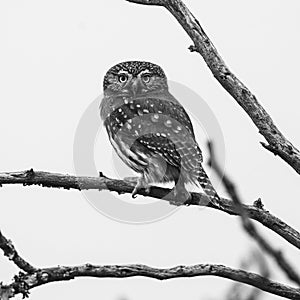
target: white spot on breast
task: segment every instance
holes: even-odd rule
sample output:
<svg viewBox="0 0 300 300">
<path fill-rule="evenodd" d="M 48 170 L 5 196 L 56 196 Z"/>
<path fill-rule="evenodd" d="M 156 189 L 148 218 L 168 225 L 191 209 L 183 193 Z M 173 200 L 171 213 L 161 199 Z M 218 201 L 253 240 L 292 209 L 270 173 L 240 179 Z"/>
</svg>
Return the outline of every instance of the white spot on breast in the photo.
<svg viewBox="0 0 300 300">
<path fill-rule="evenodd" d="M 157 114 L 153 114 L 152 116 L 151 114 L 151 119 L 153 122 L 157 122 L 159 119 L 159 115 Z"/>
<path fill-rule="evenodd" d="M 170 120 L 166 120 L 164 124 L 168 127 L 171 127 L 172 125 L 172 121 Z"/>
</svg>

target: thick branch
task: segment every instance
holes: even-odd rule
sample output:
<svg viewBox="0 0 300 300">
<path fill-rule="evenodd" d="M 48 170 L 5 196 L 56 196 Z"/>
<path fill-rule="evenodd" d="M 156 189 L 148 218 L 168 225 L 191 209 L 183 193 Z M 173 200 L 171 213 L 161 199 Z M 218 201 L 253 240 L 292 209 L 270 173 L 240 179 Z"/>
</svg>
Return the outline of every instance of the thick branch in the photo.
<svg viewBox="0 0 300 300">
<path fill-rule="evenodd" d="M 11 260 L 22 270 L 28 273 L 32 273 L 36 271 L 37 269 L 35 268 L 27 262 L 21 257 L 20 257 L 18 253 L 11 242 L 11 241 L 5 238 L 0 231 L 0 247 L 3 251 L 5 256 L 6 256 Z"/>
<path fill-rule="evenodd" d="M 231 197 L 241 217 L 242 224 L 246 232 L 255 240 L 262 250 L 272 257 L 278 265 L 284 272 L 288 278 L 296 283 L 300 286 L 300 277 L 292 265 L 290 264 L 281 251 L 277 250 L 273 245 L 266 240 L 263 236 L 256 228 L 255 224 L 249 219 L 248 215 L 247 210 L 245 210 L 240 197 L 233 183 L 226 174 L 223 173 L 215 158 L 213 148 L 213 144 L 209 142 L 210 156 L 210 164 L 215 171 L 221 179 L 228 193 Z"/>
<path fill-rule="evenodd" d="M 138 276 L 148 277 L 161 280 L 176 278 L 180 278 L 202 276 L 216 276 L 226 278 L 256 287 L 266 292 L 290 299 L 300 299 L 300 289 L 298 289 L 269 280 L 256 274 L 237 269 L 232 269 L 222 265 L 202 264 L 191 266 L 179 266 L 165 269 L 159 268 L 153 268 L 145 265 L 135 264 L 118 266 L 120 265 L 95 266 L 88 264 L 85 265 L 72 267 L 62 266 L 51 268 L 40 269 L 33 274 L 26 275 L 22 274 L 16 278 L 12 284 L 0 287 L 0 296 L 1 294 L 1 288 L 11 297 L 19 293 L 27 295 L 29 290 L 35 287 L 51 282 L 69 280 L 78 277 L 118 278 L 122 278 Z"/>
<path fill-rule="evenodd" d="M 126 0 L 126 1 L 140 4 L 164 6 L 178 21 L 193 41 L 194 45 L 190 47 L 190 51 L 195 51 L 200 53 L 214 76 L 230 95 L 231 95 L 250 117 L 258 129 L 260 134 L 264 136 L 268 144 L 262 143 L 264 147 L 276 155 L 278 155 L 293 168 L 296 172 L 300 174 L 300 151 L 292 145 L 277 128 L 270 116 L 257 100 L 255 96 L 250 91 L 229 69 L 204 31 L 199 22 L 193 15 L 181 0 Z"/>
<path fill-rule="evenodd" d="M 82 176 L 78 177 L 70 175 L 59 174 L 39 171 L 35 171 L 31 170 L 15 172 L 0 173 L 0 185 L 9 184 L 37 185 L 45 187 L 85 190 L 89 189 L 106 190 L 122 193 L 131 193 L 134 187 L 133 183 L 121 180 L 111 179 L 106 177 L 101 174 L 102 177 L 86 177 Z M 244 205 L 249 217 L 259 222 L 263 225 L 275 232 L 300 250 L 300 233 L 281 220 L 262 208 L 260 201 L 256 201 L 254 205 Z M 206 206 L 220 210 L 231 215 L 236 215 L 238 214 L 235 206 L 232 201 L 222 198 L 222 208 L 214 206 L 211 203 L 207 204 L 207 198 L 205 194 L 201 193 L 192 193 L 192 205 Z M 166 195 L 170 193 L 169 189 L 157 187 L 152 187 L 149 194 L 142 190 L 139 193 L 144 196 L 148 196 L 168 201 L 172 204 L 175 204 L 171 197 Z"/>
</svg>

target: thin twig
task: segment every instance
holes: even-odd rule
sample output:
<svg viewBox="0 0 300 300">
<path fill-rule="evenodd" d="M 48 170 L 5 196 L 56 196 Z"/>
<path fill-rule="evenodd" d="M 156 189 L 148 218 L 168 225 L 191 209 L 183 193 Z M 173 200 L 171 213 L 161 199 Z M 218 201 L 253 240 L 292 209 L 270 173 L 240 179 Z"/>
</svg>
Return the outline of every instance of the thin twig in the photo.
<svg viewBox="0 0 300 300">
<path fill-rule="evenodd" d="M 222 265 L 208 264 L 201 264 L 190 266 L 179 266 L 171 268 L 154 268 L 144 265 L 139 264 L 123 265 L 114 265 L 96 266 L 88 264 L 80 266 L 62 266 L 40 269 L 33 274 L 23 274 L 15 278 L 15 280 L 12 284 L 2 287 L 6 291 L 10 290 L 11 297 L 19 293 L 27 295 L 29 290 L 35 287 L 51 282 L 69 280 L 78 277 L 118 278 L 122 278 L 140 276 L 163 280 L 175 278 L 185 278 L 201 276 L 216 276 L 226 278 L 253 286 L 272 294 L 291 299 L 300 299 L 300 289 L 295 288 L 272 281 L 256 274 L 237 269 L 233 269 Z M 1 296 L 1 287 L 0 289 Z"/>
<path fill-rule="evenodd" d="M 257 230 L 254 224 L 250 219 L 246 210 L 245 210 L 239 195 L 233 183 L 229 178 L 222 170 L 216 161 L 214 151 L 213 145 L 210 141 L 208 144 L 210 152 L 210 164 L 217 174 L 221 179 L 228 193 L 232 199 L 241 217 L 242 224 L 246 232 L 257 242 L 261 249 L 271 256 L 288 277 L 288 278 L 296 283 L 300 286 L 300 277 L 294 268 L 287 260 L 284 256 L 282 252 L 274 248 Z"/>
<path fill-rule="evenodd" d="M 134 184 L 127 181 L 112 179 L 104 176 L 100 177 L 73 176 L 71 175 L 46 172 L 42 171 L 35 171 L 32 169 L 24 171 L 0 173 L 0 185 L 11 184 L 21 184 L 25 186 L 38 185 L 43 187 L 72 189 L 83 190 L 91 189 L 102 190 L 108 190 L 116 192 L 120 194 L 125 193 L 132 193 L 134 186 Z M 261 202 L 257 200 L 254 205 L 244 205 L 249 217 L 255 220 L 276 233 L 293 245 L 299 249 L 300 249 L 300 233 L 296 230 L 263 208 Z M 221 199 L 222 203 L 222 207 L 217 207 L 210 203 L 209 203 L 206 195 L 202 193 L 192 193 L 192 198 L 191 205 L 206 206 L 223 211 L 224 212 L 231 215 L 237 215 L 238 213 L 236 208 L 232 201 L 224 198 Z M 149 194 L 142 190 L 138 193 L 141 195 L 161 199 L 167 201 L 171 204 L 175 202 L 169 194 L 171 190 L 165 188 L 155 187 L 151 187 Z"/>
<path fill-rule="evenodd" d="M 217 50 L 203 29 L 198 21 L 181 0 L 126 0 L 126 1 L 139 4 L 163 6 L 174 16 L 195 44 L 188 49 L 193 52 L 197 52 L 201 55 L 214 76 L 224 88 L 237 102 L 249 116 L 258 129 L 260 134 L 262 134 L 269 144 L 261 143 L 266 149 L 279 156 L 295 170 L 300 175 L 300 152 L 292 143 L 288 141 L 276 126 L 270 116 L 250 91 L 229 69 L 219 54 Z"/>
<path fill-rule="evenodd" d="M 10 240 L 9 240 L 5 237 L 2 234 L 0 230 L 0 247 L 3 251 L 5 256 L 6 256 L 11 260 L 22 270 L 28 273 L 32 273 L 36 271 L 37 269 L 30 264 L 21 257 L 20 256 L 14 247 Z"/>
</svg>

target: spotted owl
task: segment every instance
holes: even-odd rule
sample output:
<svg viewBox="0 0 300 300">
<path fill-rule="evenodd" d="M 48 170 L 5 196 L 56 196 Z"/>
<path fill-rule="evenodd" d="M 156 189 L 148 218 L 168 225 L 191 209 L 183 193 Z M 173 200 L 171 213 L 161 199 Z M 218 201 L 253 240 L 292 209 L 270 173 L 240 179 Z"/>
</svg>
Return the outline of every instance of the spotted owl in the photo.
<svg viewBox="0 0 300 300">
<path fill-rule="evenodd" d="M 201 151 L 196 141 L 192 123 L 185 109 L 169 91 L 166 75 L 160 66 L 149 62 L 139 61 L 126 61 L 118 64 L 109 69 L 106 74 L 103 82 L 104 96 L 100 104 L 100 115 L 106 128 L 111 144 L 121 159 L 140 176 L 132 193 L 133 198 L 142 188 L 149 190 L 150 184 L 157 183 L 174 182 L 175 186 L 172 191 L 174 200 L 182 203 L 190 201 L 190 194 L 184 186 L 189 183 L 200 185 L 211 201 L 217 205 L 220 199 L 202 166 L 202 156 Z"/>
</svg>

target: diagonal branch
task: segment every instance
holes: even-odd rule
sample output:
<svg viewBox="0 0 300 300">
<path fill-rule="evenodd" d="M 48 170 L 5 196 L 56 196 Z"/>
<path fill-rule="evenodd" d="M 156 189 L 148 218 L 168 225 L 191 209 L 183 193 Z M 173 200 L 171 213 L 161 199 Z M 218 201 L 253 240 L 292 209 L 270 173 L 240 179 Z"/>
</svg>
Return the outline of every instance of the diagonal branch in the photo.
<svg viewBox="0 0 300 300">
<path fill-rule="evenodd" d="M 300 277 L 292 265 L 290 264 L 281 251 L 277 250 L 273 245 L 266 240 L 263 236 L 256 228 L 255 224 L 248 218 L 248 214 L 244 207 L 233 182 L 229 178 L 226 174 L 223 174 L 222 170 L 216 161 L 212 142 L 208 144 L 210 152 L 210 164 L 220 178 L 222 178 L 222 181 L 228 193 L 231 197 L 241 217 L 242 225 L 245 230 L 257 243 L 261 248 L 266 253 L 271 256 L 287 276 L 291 280 L 298 284 L 300 287 Z"/>
<path fill-rule="evenodd" d="M 163 6 L 174 16 L 193 41 L 194 45 L 189 48 L 191 51 L 195 51 L 200 53 L 214 76 L 224 88 L 237 102 L 244 110 L 252 120 L 258 129 L 260 134 L 262 134 L 269 144 L 261 143 L 264 147 L 276 155 L 278 155 L 287 163 L 300 175 L 300 151 L 288 141 L 276 126 L 270 116 L 250 91 L 229 69 L 204 31 L 199 22 L 193 15 L 181 0 L 126 0 L 126 1 L 139 4 Z"/>
<path fill-rule="evenodd" d="M 43 187 L 72 189 L 83 190 L 91 189 L 102 190 L 108 190 L 116 192 L 120 194 L 125 193 L 132 193 L 135 184 L 126 181 L 107 178 L 100 173 L 100 177 L 75 176 L 39 171 L 35 171 L 31 169 L 26 171 L 0 173 L 0 185 L 9 184 L 21 184 L 25 186 L 34 185 L 38 185 Z M 262 205 L 258 199 L 254 205 L 244 205 L 249 217 L 257 221 L 282 237 L 300 250 L 300 233 L 296 230 L 281 220 L 262 208 Z M 208 203 L 206 195 L 202 193 L 192 193 L 192 198 L 191 205 L 207 206 L 224 212 L 231 215 L 237 215 L 238 213 L 236 208 L 232 201 L 224 198 L 221 199 L 222 203 L 222 207 L 217 207 L 210 203 Z M 170 202 L 170 204 L 175 204 L 169 194 L 171 189 L 156 187 L 151 187 L 149 194 L 142 190 L 138 194 L 160 199 Z"/>
<path fill-rule="evenodd" d="M 179 266 L 171 268 L 155 268 L 140 264 L 122 265 L 112 265 L 98 266 L 87 264 L 80 266 L 62 266 L 40 269 L 32 274 L 22 274 L 16 277 L 13 283 L 9 285 L 0 287 L 0 296 L 1 294 L 1 289 L 7 293 L 10 298 L 17 294 L 21 293 L 26 297 L 29 290 L 35 287 L 52 282 L 69 280 L 78 277 L 116 278 L 123 278 L 140 276 L 163 280 L 175 278 L 185 278 L 201 276 L 216 276 L 226 278 L 253 286 L 266 292 L 290 299 L 300 299 L 300 290 L 268 279 L 256 274 L 237 269 L 233 269 L 222 265 L 208 264 L 201 264 L 190 266 Z"/>
<path fill-rule="evenodd" d="M 6 256 L 11 260 L 22 270 L 28 273 L 32 273 L 36 271 L 37 271 L 37 269 L 31 265 L 21 257 L 20 257 L 18 253 L 11 242 L 11 241 L 2 235 L 1 230 L 0 232 L 0 247 L 3 251 L 5 256 Z"/>
</svg>

